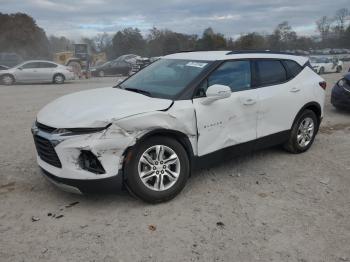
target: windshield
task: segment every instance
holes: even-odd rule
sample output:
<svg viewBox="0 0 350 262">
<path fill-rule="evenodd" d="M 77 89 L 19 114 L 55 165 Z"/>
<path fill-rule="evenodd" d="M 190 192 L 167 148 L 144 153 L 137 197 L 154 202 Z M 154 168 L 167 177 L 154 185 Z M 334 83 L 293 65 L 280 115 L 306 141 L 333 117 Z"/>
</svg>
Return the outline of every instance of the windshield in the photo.
<svg viewBox="0 0 350 262">
<path fill-rule="evenodd" d="M 181 60 L 173 59 L 161 59 L 151 64 L 136 74 L 132 76 L 120 84 L 119 86 L 124 89 L 135 89 L 140 91 L 140 93 L 147 93 L 153 97 L 172 99 L 188 86 L 187 85 L 193 80 L 209 65 L 208 61 Z"/>
</svg>

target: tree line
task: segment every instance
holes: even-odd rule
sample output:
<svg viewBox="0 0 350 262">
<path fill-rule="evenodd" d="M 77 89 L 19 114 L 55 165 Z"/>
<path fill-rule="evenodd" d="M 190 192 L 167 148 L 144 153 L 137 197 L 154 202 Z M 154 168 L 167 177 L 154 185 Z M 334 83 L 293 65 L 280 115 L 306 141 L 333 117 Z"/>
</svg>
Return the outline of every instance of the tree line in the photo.
<svg viewBox="0 0 350 262">
<path fill-rule="evenodd" d="M 113 35 L 102 33 L 90 38 L 82 38 L 80 42 L 87 43 L 93 52 L 106 52 L 108 58 L 112 59 L 124 54 L 133 53 L 144 56 L 160 56 L 184 50 L 243 50 L 266 49 L 275 51 L 319 49 L 324 48 L 350 48 L 350 26 L 347 22 L 350 14 L 348 9 L 344 8 L 337 11 L 333 17 L 324 16 L 316 21 L 316 27 L 319 34 L 315 36 L 299 36 L 287 21 L 281 23 L 270 33 L 253 32 L 240 35 L 237 39 L 229 38 L 209 27 L 203 31 L 202 35 L 177 33 L 171 30 L 153 27 L 145 37 L 138 28 L 126 28 L 117 32 Z M 24 58 L 49 58 L 53 53 L 73 49 L 73 41 L 65 37 L 51 36 L 47 37 L 43 29 L 38 26 L 33 18 L 23 13 L 11 14 L 0 14 L 0 52 L 17 52 Z"/>
</svg>

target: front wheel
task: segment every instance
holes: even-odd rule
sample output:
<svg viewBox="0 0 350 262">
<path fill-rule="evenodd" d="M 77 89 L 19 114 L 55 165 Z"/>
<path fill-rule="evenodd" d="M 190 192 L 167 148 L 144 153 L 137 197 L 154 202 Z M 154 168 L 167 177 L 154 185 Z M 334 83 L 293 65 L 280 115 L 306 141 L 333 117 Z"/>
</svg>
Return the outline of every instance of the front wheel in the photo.
<svg viewBox="0 0 350 262">
<path fill-rule="evenodd" d="M 316 114 L 311 110 L 305 110 L 298 118 L 293 125 L 291 131 L 288 141 L 285 143 L 284 148 L 288 151 L 295 154 L 302 153 L 306 151 L 310 148 L 314 141 L 319 125 Z"/>
<path fill-rule="evenodd" d="M 5 85 L 10 85 L 14 84 L 15 80 L 13 76 L 11 75 L 3 75 L 1 78 L 1 83 Z"/>
<path fill-rule="evenodd" d="M 184 187 L 189 176 L 190 169 L 189 160 L 186 151 L 180 143 L 173 139 L 160 136 L 153 137 L 135 146 L 129 154 L 131 154 L 131 159 L 125 164 L 126 183 L 129 189 L 135 195 L 146 202 L 157 203 L 167 201 L 175 197 Z"/>
<path fill-rule="evenodd" d="M 58 84 L 63 84 L 65 80 L 65 77 L 61 74 L 57 74 L 55 75 L 54 75 L 53 79 L 53 83 Z"/>
</svg>

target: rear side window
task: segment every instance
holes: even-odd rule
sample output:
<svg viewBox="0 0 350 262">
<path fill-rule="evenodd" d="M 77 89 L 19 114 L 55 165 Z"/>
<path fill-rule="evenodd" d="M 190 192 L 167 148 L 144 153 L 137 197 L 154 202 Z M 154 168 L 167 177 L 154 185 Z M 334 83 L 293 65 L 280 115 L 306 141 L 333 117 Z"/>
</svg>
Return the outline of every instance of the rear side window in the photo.
<svg viewBox="0 0 350 262">
<path fill-rule="evenodd" d="M 254 63 L 256 63 L 257 79 L 256 78 L 258 87 L 259 86 L 263 86 L 279 84 L 284 82 L 287 81 L 287 74 L 285 69 L 281 62 L 278 60 L 258 60 Z"/>
<path fill-rule="evenodd" d="M 292 79 L 293 78 L 297 75 L 302 71 L 303 67 L 298 64 L 297 62 L 290 60 L 283 60 L 283 63 L 285 67 L 287 70 L 288 79 Z"/>
<path fill-rule="evenodd" d="M 52 63 L 44 62 L 40 62 L 40 68 L 53 68 L 57 67 L 57 65 Z"/>
<path fill-rule="evenodd" d="M 251 88 L 251 74 L 250 61 L 230 61 L 224 63 L 209 76 L 208 81 L 208 87 L 215 84 L 219 84 L 228 86 L 231 88 L 232 92 L 236 92 L 246 90 Z"/>
</svg>

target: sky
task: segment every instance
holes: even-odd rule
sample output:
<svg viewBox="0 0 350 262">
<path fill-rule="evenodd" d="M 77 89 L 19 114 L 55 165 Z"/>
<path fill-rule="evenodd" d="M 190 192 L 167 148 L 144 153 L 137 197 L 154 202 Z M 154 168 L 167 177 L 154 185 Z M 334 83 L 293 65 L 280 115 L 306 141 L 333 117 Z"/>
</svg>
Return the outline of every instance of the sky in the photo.
<svg viewBox="0 0 350 262">
<path fill-rule="evenodd" d="M 38 25 L 44 29 L 48 35 L 65 36 L 72 39 L 78 39 L 82 37 L 91 37 L 99 33 L 105 32 L 112 34 L 126 27 L 138 27 L 144 35 L 154 26 L 161 29 L 166 28 L 177 32 L 201 35 L 205 28 L 210 27 L 228 37 L 236 37 L 244 33 L 254 32 L 269 33 L 282 21 L 288 21 L 297 33 L 303 35 L 316 35 L 315 21 L 325 15 L 332 17 L 338 9 L 348 7 L 350 0 L 211 0 L 88 0 L 0 0 L 0 12 L 5 13 L 23 12 L 29 14 L 36 20 Z"/>
</svg>

